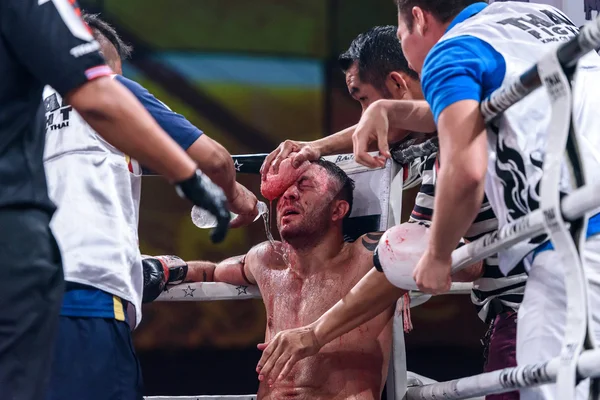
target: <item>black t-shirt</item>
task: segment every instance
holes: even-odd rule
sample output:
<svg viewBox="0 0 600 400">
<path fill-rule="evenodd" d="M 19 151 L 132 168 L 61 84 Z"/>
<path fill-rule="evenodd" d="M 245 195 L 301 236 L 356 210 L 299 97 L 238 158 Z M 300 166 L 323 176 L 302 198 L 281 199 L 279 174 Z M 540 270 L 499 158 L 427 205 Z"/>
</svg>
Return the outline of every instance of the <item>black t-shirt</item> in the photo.
<svg viewBox="0 0 600 400">
<path fill-rule="evenodd" d="M 43 153 L 45 138 L 45 121 L 42 94 L 44 85 L 48 84 L 57 90 L 62 96 L 91 79 L 112 73 L 99 52 L 99 46 L 79 16 L 80 12 L 75 0 L 0 0 L 0 209 L 8 207 L 31 207 L 53 212 L 55 208 L 48 197 L 43 162 Z"/>
</svg>

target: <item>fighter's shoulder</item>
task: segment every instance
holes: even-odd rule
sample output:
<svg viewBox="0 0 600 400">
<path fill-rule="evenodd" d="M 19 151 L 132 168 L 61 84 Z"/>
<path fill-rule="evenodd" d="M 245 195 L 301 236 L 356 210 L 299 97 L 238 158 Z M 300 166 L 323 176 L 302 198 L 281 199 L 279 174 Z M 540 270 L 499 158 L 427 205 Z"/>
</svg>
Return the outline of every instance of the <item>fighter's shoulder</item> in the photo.
<svg viewBox="0 0 600 400">
<path fill-rule="evenodd" d="M 381 238 L 384 232 L 379 231 L 377 232 L 373 232 L 367 233 L 358 238 L 359 239 L 352 243 L 353 248 L 357 251 L 364 253 L 372 253 L 378 245 Z"/>
<path fill-rule="evenodd" d="M 281 242 L 277 241 L 273 243 L 266 241 L 253 246 L 248 252 L 246 258 L 246 262 L 251 264 L 252 267 L 256 267 L 270 269 L 276 268 L 281 265 L 284 265 L 283 255 L 283 246 Z"/>
</svg>

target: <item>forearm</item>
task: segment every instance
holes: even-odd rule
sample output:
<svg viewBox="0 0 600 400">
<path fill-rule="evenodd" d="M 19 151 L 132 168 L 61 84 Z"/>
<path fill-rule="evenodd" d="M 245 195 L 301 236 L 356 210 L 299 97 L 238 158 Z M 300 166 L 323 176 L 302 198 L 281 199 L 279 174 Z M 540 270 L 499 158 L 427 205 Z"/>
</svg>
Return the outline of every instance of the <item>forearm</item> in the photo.
<svg viewBox="0 0 600 400">
<path fill-rule="evenodd" d="M 484 180 L 475 181 L 464 177 L 469 175 L 470 164 L 467 160 L 463 160 L 459 156 L 444 163 L 439 172 L 436 188 L 435 204 L 432 224 L 430 248 L 437 257 L 444 258 L 449 257 L 476 217 L 482 203 L 484 192 Z"/>
<path fill-rule="evenodd" d="M 479 109 L 479 103 L 471 100 L 457 102 L 448 107 L 441 113 L 438 121 L 440 145 L 440 168 L 437 180 L 434 213 L 432 221 L 431 237 L 428 251 L 438 259 L 448 259 L 474 220 L 481 207 L 484 195 L 484 187 L 488 161 L 487 146 L 487 139 L 484 122 Z"/>
<path fill-rule="evenodd" d="M 228 200 L 232 201 L 237 194 L 236 185 L 236 172 L 232 158 L 228 151 L 221 145 L 205 135 L 201 135 L 187 150 L 188 155 L 197 163 L 199 168 L 216 184 L 222 188 Z"/>
<path fill-rule="evenodd" d="M 349 293 L 312 324 L 318 343 L 322 346 L 365 323 L 383 312 L 402 296 L 406 291 L 392 285 L 382 273 L 373 268 L 369 273 L 365 275 Z"/>
<path fill-rule="evenodd" d="M 321 139 L 312 142 L 313 146 L 317 149 L 322 156 L 337 154 L 351 153 L 353 150 L 352 135 L 355 131 L 356 125 L 355 125 L 341 131 Z"/>
<path fill-rule="evenodd" d="M 66 96 L 66 100 L 75 108 L 91 127 L 110 143 L 142 164 L 162 175 L 173 182 L 182 181 L 192 176 L 197 167 L 195 163 L 185 153 L 158 125 L 150 115 L 131 93 L 120 84 L 109 78 L 100 78 L 89 82 L 71 92 Z"/>
<path fill-rule="evenodd" d="M 188 270 L 185 282 L 214 282 L 214 272 L 216 267 L 215 263 L 204 261 L 192 261 L 187 263 L 188 265 Z"/>
<path fill-rule="evenodd" d="M 388 116 L 389 126 L 389 132 L 388 139 L 390 143 L 394 143 L 403 139 L 406 135 L 406 131 L 424 133 L 432 133 L 436 131 L 436 125 L 431 111 L 427 102 L 423 100 L 380 100 L 372 104 L 381 103 L 382 107 L 386 110 Z"/>
</svg>

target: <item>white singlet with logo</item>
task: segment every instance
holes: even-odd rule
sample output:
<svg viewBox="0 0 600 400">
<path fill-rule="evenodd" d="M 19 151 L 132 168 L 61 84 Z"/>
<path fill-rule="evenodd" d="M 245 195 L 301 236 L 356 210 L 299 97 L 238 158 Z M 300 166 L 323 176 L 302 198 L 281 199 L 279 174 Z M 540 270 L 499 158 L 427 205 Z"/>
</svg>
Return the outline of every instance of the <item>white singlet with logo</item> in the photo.
<svg viewBox="0 0 600 400">
<path fill-rule="evenodd" d="M 494 126 L 488 126 L 488 145 L 489 151 L 488 176 L 486 180 L 486 192 L 501 226 L 513 221 L 539 207 L 539 184 L 542 174 L 542 165 L 551 114 L 550 101 L 546 91 L 542 87 L 506 111 Z M 562 12 L 552 6 L 515 2 L 498 2 L 490 5 L 476 15 L 455 26 L 439 40 L 443 41 L 465 35 L 476 37 L 486 42 L 505 58 L 506 69 L 503 84 L 511 82 L 532 66 L 543 56 L 574 36 L 578 30 Z M 600 57 L 593 52 L 581 59 L 574 83 L 574 100 L 573 117 L 581 137 L 583 160 L 589 172 L 600 169 L 600 86 Z M 501 269 L 507 273 L 540 243 L 522 242 L 522 243 L 499 253 Z M 569 177 L 564 163 L 560 190 L 569 193 Z M 600 174 L 593 173 L 588 177 L 592 183 L 600 180 Z"/>
<path fill-rule="evenodd" d="M 109 144 L 95 132 L 71 106 L 63 105 L 62 97 L 47 85 L 43 95 L 46 112 L 46 138 L 44 161 L 50 198 L 58 207 L 50 225 L 62 252 L 65 280 L 95 287 L 130 302 L 135 308 L 135 326 L 141 321 L 141 303 L 143 288 L 143 275 L 138 240 L 138 217 L 142 175 L 140 165 Z"/>
</svg>

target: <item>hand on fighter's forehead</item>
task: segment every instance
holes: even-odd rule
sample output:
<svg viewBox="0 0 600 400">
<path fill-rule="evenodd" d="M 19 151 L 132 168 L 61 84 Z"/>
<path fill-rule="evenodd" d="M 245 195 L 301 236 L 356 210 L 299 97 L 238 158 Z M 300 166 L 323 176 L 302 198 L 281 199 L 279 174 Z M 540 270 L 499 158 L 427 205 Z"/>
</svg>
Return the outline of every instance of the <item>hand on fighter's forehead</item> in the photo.
<svg viewBox="0 0 600 400">
<path fill-rule="evenodd" d="M 311 164 L 310 162 L 306 161 L 301 164 L 297 169 L 293 167 L 291 158 L 287 158 L 279 165 L 279 169 L 276 173 L 271 166 L 267 172 L 265 179 L 261 181 L 261 193 L 267 200 L 273 200 L 283 195 L 287 189 L 299 179 L 301 175 L 307 171 Z"/>
</svg>

